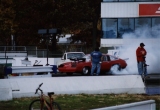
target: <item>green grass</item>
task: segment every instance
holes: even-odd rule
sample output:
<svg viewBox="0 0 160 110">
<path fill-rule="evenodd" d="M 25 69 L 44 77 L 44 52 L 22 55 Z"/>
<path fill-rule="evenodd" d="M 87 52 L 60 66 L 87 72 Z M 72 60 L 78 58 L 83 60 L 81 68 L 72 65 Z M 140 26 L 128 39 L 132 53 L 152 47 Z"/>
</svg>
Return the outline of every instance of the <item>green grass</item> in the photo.
<svg viewBox="0 0 160 110">
<path fill-rule="evenodd" d="M 56 102 L 61 106 L 62 110 L 87 110 L 95 108 L 107 107 L 112 106 L 124 104 L 141 101 L 150 100 L 152 100 L 151 99 L 156 101 L 156 110 L 160 110 L 160 95 L 151 95 L 153 96 L 145 95 L 121 94 L 117 95 L 113 94 L 109 95 L 108 94 L 98 95 L 94 95 L 80 94 L 78 95 L 55 95 L 54 97 Z M 0 110 L 28 110 L 29 105 L 32 100 L 36 99 L 36 97 L 31 97 L 33 98 L 22 98 L 14 99 L 10 101 L 0 101 Z"/>
</svg>

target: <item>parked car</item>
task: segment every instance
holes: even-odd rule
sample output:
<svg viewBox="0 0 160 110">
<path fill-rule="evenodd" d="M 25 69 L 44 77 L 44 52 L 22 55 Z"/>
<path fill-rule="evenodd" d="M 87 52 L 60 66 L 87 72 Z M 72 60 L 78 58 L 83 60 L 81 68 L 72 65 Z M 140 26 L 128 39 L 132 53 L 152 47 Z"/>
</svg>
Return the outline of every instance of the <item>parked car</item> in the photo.
<svg viewBox="0 0 160 110">
<path fill-rule="evenodd" d="M 67 75 L 72 75 L 74 73 L 81 73 L 83 75 L 90 75 L 91 69 L 91 65 L 90 54 L 85 55 L 83 58 L 69 59 L 72 61 L 70 62 L 64 63 L 58 66 L 58 71 L 61 73 L 67 73 Z M 101 74 L 111 74 L 111 68 L 116 65 L 118 70 L 120 70 L 126 68 L 127 64 L 125 59 L 123 59 L 107 54 L 103 54 L 103 60 L 101 64 Z"/>
</svg>

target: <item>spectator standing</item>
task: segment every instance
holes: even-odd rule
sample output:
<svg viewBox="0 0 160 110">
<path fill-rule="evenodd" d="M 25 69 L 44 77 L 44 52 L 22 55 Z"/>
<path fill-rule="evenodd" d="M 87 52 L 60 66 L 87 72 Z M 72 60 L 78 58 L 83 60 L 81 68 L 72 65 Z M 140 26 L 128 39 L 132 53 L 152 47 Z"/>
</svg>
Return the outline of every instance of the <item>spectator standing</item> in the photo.
<svg viewBox="0 0 160 110">
<path fill-rule="evenodd" d="M 91 56 L 91 62 L 92 66 L 91 71 L 91 75 L 94 75 L 94 72 L 97 67 L 96 75 L 98 76 L 100 74 L 101 64 L 102 58 L 102 54 L 99 50 L 99 48 L 95 48 L 95 50 L 90 54 Z"/>
<path fill-rule="evenodd" d="M 145 46 L 144 43 L 140 43 L 140 45 L 137 49 L 136 51 L 137 63 L 138 71 L 139 75 L 141 75 L 142 77 L 142 75 L 146 76 L 147 74 L 146 65 L 145 60 L 147 53 L 144 47 Z"/>
</svg>

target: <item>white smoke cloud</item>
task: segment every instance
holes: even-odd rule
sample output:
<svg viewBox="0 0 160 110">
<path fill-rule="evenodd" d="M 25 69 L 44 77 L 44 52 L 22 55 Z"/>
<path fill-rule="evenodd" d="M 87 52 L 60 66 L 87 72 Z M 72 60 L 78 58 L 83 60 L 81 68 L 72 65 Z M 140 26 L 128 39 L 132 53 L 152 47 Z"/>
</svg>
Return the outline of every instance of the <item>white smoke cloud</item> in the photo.
<svg viewBox="0 0 160 110">
<path fill-rule="evenodd" d="M 146 27 L 145 26 L 137 29 L 134 33 L 127 33 L 122 36 L 124 40 L 124 44 L 122 48 L 120 50 L 120 58 L 129 58 L 129 60 L 127 60 L 127 64 L 128 64 L 127 68 L 118 73 L 116 72 L 114 73 L 119 74 L 138 74 L 137 64 L 136 57 L 136 50 L 142 41 L 145 45 L 144 49 L 145 48 L 147 52 L 146 59 L 146 63 L 150 66 L 147 66 L 147 68 L 148 74 L 155 73 L 160 73 L 160 25 L 152 28 Z"/>
</svg>

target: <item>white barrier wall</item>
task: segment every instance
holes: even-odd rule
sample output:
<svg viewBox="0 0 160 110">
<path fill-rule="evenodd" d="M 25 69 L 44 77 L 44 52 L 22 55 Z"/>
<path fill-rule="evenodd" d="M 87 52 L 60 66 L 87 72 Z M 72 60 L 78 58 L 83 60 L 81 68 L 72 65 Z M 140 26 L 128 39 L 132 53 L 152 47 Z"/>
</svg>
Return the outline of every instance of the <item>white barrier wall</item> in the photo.
<svg viewBox="0 0 160 110">
<path fill-rule="evenodd" d="M 11 88 L 0 88 L 0 100 L 12 100 L 13 96 L 12 98 L 12 92 Z"/>
<path fill-rule="evenodd" d="M 36 89 L 40 83 L 43 83 L 42 88 L 43 91 L 44 89 L 44 93 L 49 92 L 55 92 L 55 94 L 82 94 L 80 93 L 89 94 L 119 94 L 123 93 L 134 94 L 144 94 L 145 92 L 145 87 L 143 82 L 140 76 L 138 75 L 125 75 L 121 76 L 81 76 L 75 77 L 77 76 L 67 77 L 56 77 L 36 78 L 22 78 L 4 79 L 0 79 L 0 90 L 5 87 L 6 88 L 11 89 L 12 95 L 13 98 L 28 97 L 37 96 L 34 94 Z M 10 94 L 11 93 L 4 93 L 5 95 L 0 95 L 0 100 L 7 98 L 6 96 Z"/>
<path fill-rule="evenodd" d="M 120 105 L 116 106 L 102 108 L 94 109 L 91 110 L 156 110 L 156 105 L 154 100 L 149 100 L 145 101 L 137 102 L 133 103 Z"/>
</svg>

